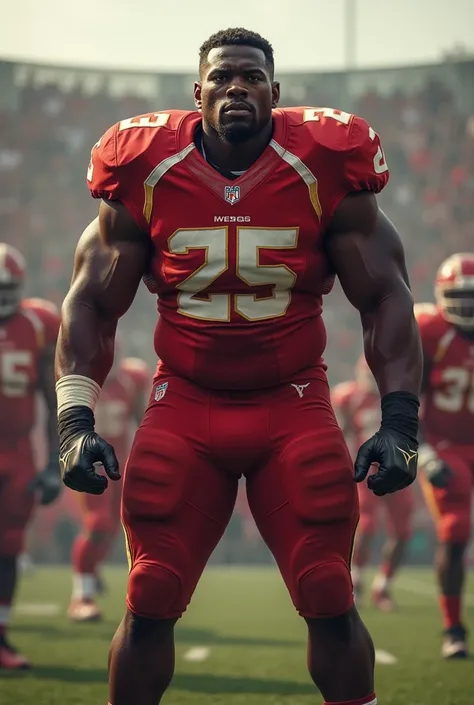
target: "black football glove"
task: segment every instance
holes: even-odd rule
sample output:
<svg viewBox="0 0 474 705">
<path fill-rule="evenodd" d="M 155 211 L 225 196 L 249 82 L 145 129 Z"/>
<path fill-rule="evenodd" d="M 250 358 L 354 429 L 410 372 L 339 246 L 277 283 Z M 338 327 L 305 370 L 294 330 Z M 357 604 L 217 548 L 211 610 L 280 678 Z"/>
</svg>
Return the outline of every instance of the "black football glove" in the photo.
<svg viewBox="0 0 474 705">
<path fill-rule="evenodd" d="M 64 484 L 75 491 L 99 495 L 105 491 L 108 485 L 108 478 L 95 472 L 94 464 L 101 464 L 110 480 L 116 481 L 120 479 L 119 466 L 113 447 L 97 434 L 94 430 L 95 419 L 91 410 L 84 406 L 76 406 L 61 412 L 58 419 L 58 426 L 60 445 L 60 453 L 59 458 Z"/>
<path fill-rule="evenodd" d="M 428 444 L 424 443 L 419 447 L 419 466 L 426 478 L 433 487 L 442 488 L 447 487 L 453 475 L 453 471 L 437 454 L 434 448 Z"/>
<path fill-rule="evenodd" d="M 415 480 L 417 473 L 418 446 L 417 437 L 419 403 L 415 395 L 403 392 L 394 392 L 384 396 L 382 400 L 382 422 L 380 430 L 364 443 L 359 449 L 355 463 L 355 481 L 360 482 L 365 480 L 373 463 L 378 464 L 378 470 L 368 478 L 367 484 L 369 488 L 375 495 L 380 496 L 398 491 L 408 486 Z"/>
<path fill-rule="evenodd" d="M 44 470 L 37 474 L 30 486 L 30 490 L 34 492 L 39 492 L 41 505 L 47 505 L 53 502 L 59 496 L 61 488 L 61 476 L 59 462 L 59 456 L 58 452 L 52 452 L 47 465 Z"/>
</svg>

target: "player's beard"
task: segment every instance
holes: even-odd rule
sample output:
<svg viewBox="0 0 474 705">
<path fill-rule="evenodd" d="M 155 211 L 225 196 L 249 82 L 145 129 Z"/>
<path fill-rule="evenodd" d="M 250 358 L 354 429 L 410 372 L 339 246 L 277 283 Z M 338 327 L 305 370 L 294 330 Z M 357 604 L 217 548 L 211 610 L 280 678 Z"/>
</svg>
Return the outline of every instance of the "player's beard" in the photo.
<svg viewBox="0 0 474 705">
<path fill-rule="evenodd" d="M 260 127 L 257 122 L 253 113 L 252 115 L 252 119 L 248 121 L 235 120 L 226 123 L 220 120 L 217 125 L 216 131 L 220 138 L 221 139 L 231 144 L 239 144 L 245 142 L 255 136 L 260 131 Z"/>
</svg>

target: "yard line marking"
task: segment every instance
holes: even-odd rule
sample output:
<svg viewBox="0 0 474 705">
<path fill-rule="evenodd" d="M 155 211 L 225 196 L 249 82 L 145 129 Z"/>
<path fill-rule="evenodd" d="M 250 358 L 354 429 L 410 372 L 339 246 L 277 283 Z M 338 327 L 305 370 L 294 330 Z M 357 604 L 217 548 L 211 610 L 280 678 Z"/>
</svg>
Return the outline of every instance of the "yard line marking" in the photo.
<svg viewBox="0 0 474 705">
<path fill-rule="evenodd" d="M 20 615 L 37 617 L 50 616 L 57 616 L 60 612 L 60 606 L 56 603 L 18 603 L 15 608 L 15 612 Z"/>
<path fill-rule="evenodd" d="M 190 662 L 201 662 L 207 659 L 210 653 L 210 648 L 206 647 L 198 646 L 199 647 L 194 647 L 188 650 L 184 655 L 184 659 Z"/>
<path fill-rule="evenodd" d="M 404 576 L 397 584 L 397 588 L 401 589 L 407 592 L 414 594 L 422 595 L 432 597 L 435 599 L 438 597 L 438 590 L 436 586 L 414 578 L 408 578 Z M 474 606 L 474 596 L 470 593 L 465 593 L 462 598 L 462 601 L 469 606 Z"/>
<path fill-rule="evenodd" d="M 398 662 L 398 659 L 392 654 L 384 650 L 376 649 L 375 652 L 375 659 L 376 663 L 383 665 L 392 665 Z"/>
</svg>

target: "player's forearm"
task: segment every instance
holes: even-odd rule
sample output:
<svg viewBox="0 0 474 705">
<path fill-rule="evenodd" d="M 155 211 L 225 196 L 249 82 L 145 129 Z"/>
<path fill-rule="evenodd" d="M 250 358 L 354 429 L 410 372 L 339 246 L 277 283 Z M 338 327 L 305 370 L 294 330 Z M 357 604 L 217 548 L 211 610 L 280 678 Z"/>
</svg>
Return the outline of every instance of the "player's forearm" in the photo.
<svg viewBox="0 0 474 705">
<path fill-rule="evenodd" d="M 56 348 L 55 367 L 56 379 L 69 375 L 80 375 L 91 379 L 101 386 L 105 380 L 113 364 L 115 335 L 117 324 L 117 319 L 104 318 L 99 312 L 92 299 L 80 296 L 71 291 L 66 298 L 63 305 L 61 327 Z"/>
<path fill-rule="evenodd" d="M 413 300 L 408 287 L 399 286 L 395 292 L 384 297 L 372 311 L 361 315 L 364 335 L 365 356 L 377 383 L 382 397 L 391 392 L 404 391 L 419 396 L 422 376 L 422 351 L 418 327 L 413 314 Z"/>
</svg>

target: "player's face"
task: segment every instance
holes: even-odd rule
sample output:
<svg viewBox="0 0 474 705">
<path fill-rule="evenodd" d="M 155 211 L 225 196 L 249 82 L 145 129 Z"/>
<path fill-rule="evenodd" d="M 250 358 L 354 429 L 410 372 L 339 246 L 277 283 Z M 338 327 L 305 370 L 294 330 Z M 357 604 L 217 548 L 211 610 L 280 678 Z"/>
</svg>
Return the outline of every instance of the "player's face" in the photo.
<svg viewBox="0 0 474 705">
<path fill-rule="evenodd" d="M 210 50 L 207 64 L 202 68 L 201 82 L 195 84 L 195 104 L 203 113 L 203 122 L 223 139 L 234 144 L 246 141 L 267 127 L 272 117 L 272 108 L 278 104 L 279 96 L 279 84 L 273 81 L 265 60 L 265 55 L 260 49 L 244 46 L 229 46 Z"/>
</svg>

